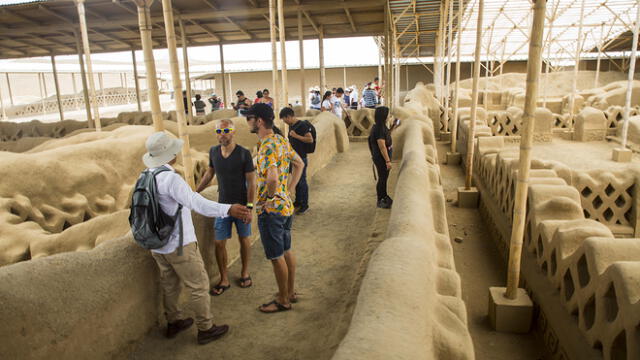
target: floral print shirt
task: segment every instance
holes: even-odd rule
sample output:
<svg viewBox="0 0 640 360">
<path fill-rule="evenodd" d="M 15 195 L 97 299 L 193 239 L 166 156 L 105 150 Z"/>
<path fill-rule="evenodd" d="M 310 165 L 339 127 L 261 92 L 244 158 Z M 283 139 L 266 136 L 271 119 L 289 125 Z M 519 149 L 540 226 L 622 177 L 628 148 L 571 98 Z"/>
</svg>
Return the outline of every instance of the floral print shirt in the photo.
<svg viewBox="0 0 640 360">
<path fill-rule="evenodd" d="M 289 216 L 293 215 L 293 205 L 288 190 L 288 182 L 290 174 L 291 162 L 294 156 L 293 151 L 288 140 L 281 136 L 275 134 L 271 134 L 262 140 L 258 150 L 257 163 L 257 184 L 258 188 L 256 205 L 258 215 L 264 212 L 284 216 Z M 278 171 L 278 182 L 274 198 L 268 200 L 267 179 L 267 170 L 272 167 L 276 167 Z"/>
</svg>

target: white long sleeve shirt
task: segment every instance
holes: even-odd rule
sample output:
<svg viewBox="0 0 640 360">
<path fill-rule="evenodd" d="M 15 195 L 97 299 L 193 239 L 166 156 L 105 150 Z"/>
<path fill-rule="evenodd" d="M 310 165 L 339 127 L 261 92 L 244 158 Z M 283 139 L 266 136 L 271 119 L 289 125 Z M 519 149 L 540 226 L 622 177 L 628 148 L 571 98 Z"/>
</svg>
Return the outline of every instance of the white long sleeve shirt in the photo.
<svg viewBox="0 0 640 360">
<path fill-rule="evenodd" d="M 178 175 L 170 165 L 164 165 L 172 171 L 159 173 L 156 177 L 157 191 L 160 208 L 168 215 L 173 216 L 176 212 L 180 203 L 183 207 L 181 213 L 183 228 L 183 246 L 197 241 L 191 215 L 191 210 L 208 217 L 227 217 L 231 205 L 217 203 L 206 199 L 196 192 L 193 192 L 184 179 Z M 177 221 L 175 226 L 168 242 L 164 247 L 158 249 L 150 250 L 156 253 L 163 254 L 168 254 L 173 252 L 179 247 L 179 225 Z"/>
</svg>

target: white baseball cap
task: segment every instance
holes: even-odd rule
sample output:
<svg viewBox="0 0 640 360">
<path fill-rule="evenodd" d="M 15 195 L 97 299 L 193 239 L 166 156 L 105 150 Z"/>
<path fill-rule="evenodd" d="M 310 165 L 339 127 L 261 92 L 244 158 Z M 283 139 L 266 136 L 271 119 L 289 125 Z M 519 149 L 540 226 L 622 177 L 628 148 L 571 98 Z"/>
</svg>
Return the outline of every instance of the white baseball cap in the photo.
<svg viewBox="0 0 640 360">
<path fill-rule="evenodd" d="M 184 143 L 183 140 L 174 138 L 163 132 L 157 132 L 151 135 L 150 135 L 145 144 L 148 152 L 143 155 L 143 163 L 149 168 L 155 168 L 164 165 L 174 159 L 181 150 Z"/>
</svg>

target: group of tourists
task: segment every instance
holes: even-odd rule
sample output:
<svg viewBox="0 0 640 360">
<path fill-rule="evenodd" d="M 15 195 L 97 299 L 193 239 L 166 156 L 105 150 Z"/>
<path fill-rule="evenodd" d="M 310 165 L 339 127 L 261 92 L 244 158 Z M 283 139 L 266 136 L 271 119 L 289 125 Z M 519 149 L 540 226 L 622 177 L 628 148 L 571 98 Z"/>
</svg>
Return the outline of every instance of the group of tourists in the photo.
<svg viewBox="0 0 640 360">
<path fill-rule="evenodd" d="M 290 107 L 284 107 L 278 115 L 291 128 L 287 137 L 278 135 L 274 121 L 274 111 L 271 105 L 261 101 L 245 108 L 244 95 L 239 91 L 237 107 L 242 111 L 251 132 L 256 134 L 260 140 L 255 164 L 249 150 L 236 143 L 234 121 L 224 118 L 216 123 L 215 132 L 219 145 L 211 147 L 209 154 L 209 167 L 194 192 L 173 168 L 184 142 L 163 132 L 151 134 L 146 143 L 147 153 L 142 157 L 147 169 L 139 176 L 132 199 L 130 221 L 135 241 L 150 251 L 158 266 L 168 325 L 166 335 L 170 339 L 193 325 L 195 319 L 184 316 L 178 301 L 182 282 L 188 288 L 198 330 L 197 340 L 199 344 L 206 344 L 225 334 L 230 328 L 226 325 L 215 325 L 212 318 L 209 295 L 220 296 L 232 287 L 227 270 L 228 260 L 226 245 L 235 224 L 239 239 L 242 267 L 237 284 L 241 289 L 253 286 L 249 270 L 251 228 L 254 206 L 257 214 L 257 224 L 266 258 L 271 261 L 278 289 L 276 298 L 258 307 L 260 312 L 271 313 L 292 310 L 292 304 L 299 300 L 295 288 L 296 260 L 292 251 L 291 228 L 294 214 L 304 214 L 308 209 L 308 186 L 306 178 L 307 154 L 315 150 L 315 128 L 307 121 L 298 120 Z M 220 276 L 219 282 L 212 288 L 199 250 L 191 216 L 192 210 L 204 216 L 215 218 L 215 254 Z M 216 176 L 219 195 L 217 202 L 208 200 L 199 194 Z M 290 188 L 296 188 L 296 201 L 291 201 Z"/>
</svg>

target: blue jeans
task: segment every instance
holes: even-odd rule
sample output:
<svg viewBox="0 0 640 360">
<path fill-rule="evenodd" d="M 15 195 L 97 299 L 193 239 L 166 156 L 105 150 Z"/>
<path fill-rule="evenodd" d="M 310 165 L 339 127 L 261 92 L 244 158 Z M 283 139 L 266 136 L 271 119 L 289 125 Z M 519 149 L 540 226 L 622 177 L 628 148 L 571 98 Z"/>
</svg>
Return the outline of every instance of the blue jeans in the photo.
<svg viewBox="0 0 640 360">
<path fill-rule="evenodd" d="M 267 259 L 273 260 L 283 256 L 286 251 L 290 250 L 291 246 L 291 229 L 293 217 L 291 216 L 283 216 L 264 212 L 258 216 L 258 226 L 261 240 L 265 253 Z"/>
<path fill-rule="evenodd" d="M 237 232 L 239 237 L 247 237 L 251 236 L 251 224 L 246 224 L 240 219 L 230 216 L 222 218 L 215 218 L 214 230 L 215 232 L 215 240 L 226 240 L 231 238 L 232 232 L 232 227 L 235 223 Z"/>
<path fill-rule="evenodd" d="M 304 207 L 308 207 L 309 190 L 307 180 L 307 173 L 308 157 L 301 158 L 305 165 L 300 179 L 296 187 L 296 197 L 295 204 Z"/>
</svg>

